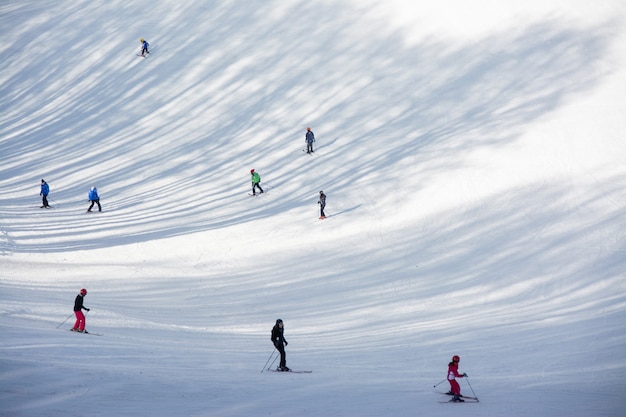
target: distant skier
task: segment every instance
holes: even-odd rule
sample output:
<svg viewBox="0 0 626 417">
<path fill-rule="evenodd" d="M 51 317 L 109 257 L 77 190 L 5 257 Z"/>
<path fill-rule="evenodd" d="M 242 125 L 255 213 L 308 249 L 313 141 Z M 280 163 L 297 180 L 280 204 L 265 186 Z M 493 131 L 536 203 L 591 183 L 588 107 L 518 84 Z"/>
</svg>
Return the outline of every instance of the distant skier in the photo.
<svg viewBox="0 0 626 417">
<path fill-rule="evenodd" d="M 319 198 L 318 203 L 320 206 L 320 215 L 319 219 L 325 219 L 326 217 L 324 211 L 326 204 L 326 196 L 323 191 L 320 191 L 319 194 Z"/>
<path fill-rule="evenodd" d="M 256 190 L 257 186 L 260 191 L 260 193 L 264 193 L 264 192 L 260 185 L 261 178 L 259 174 L 254 170 L 256 169 L 251 169 L 250 174 L 251 172 L 252 190 L 252 195 L 256 195 Z"/>
<path fill-rule="evenodd" d="M 271 339 L 273 344 L 280 354 L 281 358 L 280 363 L 277 369 L 279 371 L 291 371 L 286 365 L 286 359 L 285 346 L 289 345 L 284 336 L 284 325 L 282 319 L 277 319 L 275 325 L 272 330 L 271 335 Z"/>
<path fill-rule="evenodd" d="M 74 311 L 76 318 L 76 322 L 71 330 L 73 331 L 89 333 L 85 329 L 85 317 L 82 310 L 90 311 L 90 309 L 83 306 L 84 297 L 87 295 L 87 290 L 83 288 L 80 292 L 75 298 Z"/>
<path fill-rule="evenodd" d="M 314 152 L 313 145 L 315 141 L 315 137 L 313 132 L 310 127 L 307 127 L 307 133 L 306 131 L 305 141 L 307 144 L 307 153 L 309 154 Z"/>
<path fill-rule="evenodd" d="M 141 57 L 145 57 L 145 54 L 149 54 L 150 53 L 148 49 L 149 48 L 149 44 L 143 37 L 142 39 L 141 37 L 140 42 L 142 45 Z"/>
<path fill-rule="evenodd" d="M 90 190 L 88 196 L 88 198 L 91 203 L 91 204 L 88 209 L 87 212 L 91 212 L 92 209 L 95 203 L 98 205 L 99 212 L 103 211 L 100 202 L 100 200 L 97 189 L 94 185 Z"/>
<path fill-rule="evenodd" d="M 460 360 L 460 356 L 454 355 L 451 361 L 448 366 L 448 373 L 447 378 L 451 388 L 449 394 L 453 395 L 452 401 L 459 402 L 465 402 L 461 397 L 461 391 L 459 383 L 454 378 L 462 378 L 468 375 L 464 373 L 459 375 L 458 368 L 458 364 Z"/>
<path fill-rule="evenodd" d="M 42 179 L 41 182 L 40 196 L 42 196 L 42 206 L 39 208 L 48 208 L 50 207 L 48 203 L 47 197 L 49 193 L 49 185 L 44 181 L 46 180 Z"/>
</svg>

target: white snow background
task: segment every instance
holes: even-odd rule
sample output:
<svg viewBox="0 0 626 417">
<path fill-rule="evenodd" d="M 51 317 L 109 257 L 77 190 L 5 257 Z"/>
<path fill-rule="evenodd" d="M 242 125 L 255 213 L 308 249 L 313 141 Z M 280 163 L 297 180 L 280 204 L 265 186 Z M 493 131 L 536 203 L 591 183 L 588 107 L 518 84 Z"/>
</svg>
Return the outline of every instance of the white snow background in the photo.
<svg viewBox="0 0 626 417">
<path fill-rule="evenodd" d="M 4 1 L 0 5 L 0 416 L 8 416 L 546 416 L 624 416 L 626 412 L 626 4 L 622 1 L 348 1 Z M 273 349 L 268 336 L 277 317 L 285 320 L 288 366 L 311 374 L 260 372 Z M 478 404 L 442 404 L 447 364 L 453 354 L 461 355 L 462 393 L 480 397 Z M 104 336 L 71 334 L 73 300 L 81 287 L 87 288 L 87 330 Z M 85 213 L 90 186 L 99 187 L 103 213 Z M 260 172 L 267 195 L 250 198 L 250 168 Z M 312 157 L 303 152 L 306 126 L 316 132 L 318 152 Z M 40 209 L 39 182 L 49 181 L 51 210 Z M 328 194 L 328 220 L 318 221 L 318 191 Z M 140 36 L 150 41 L 153 52 L 146 60 L 137 56 Z"/>
</svg>

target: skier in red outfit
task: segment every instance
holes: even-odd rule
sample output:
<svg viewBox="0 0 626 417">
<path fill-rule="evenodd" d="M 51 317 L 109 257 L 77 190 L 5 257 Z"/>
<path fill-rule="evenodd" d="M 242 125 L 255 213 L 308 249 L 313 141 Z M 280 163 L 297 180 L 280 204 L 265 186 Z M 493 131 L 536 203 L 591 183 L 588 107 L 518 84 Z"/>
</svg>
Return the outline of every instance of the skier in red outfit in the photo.
<svg viewBox="0 0 626 417">
<path fill-rule="evenodd" d="M 90 309 L 83 306 L 83 299 L 87 294 L 87 290 L 83 288 L 77 296 L 75 300 L 74 311 L 76 317 L 76 321 L 73 328 L 70 330 L 75 331 L 89 333 L 85 329 L 85 317 L 83 313 L 82 314 L 82 309 L 87 310 L 85 311 L 90 311 Z"/>
<path fill-rule="evenodd" d="M 461 391 L 459 383 L 454 378 L 462 378 L 468 375 L 464 373 L 459 375 L 458 368 L 458 364 L 460 360 L 460 356 L 454 355 L 451 361 L 448 366 L 448 373 L 447 378 L 450 385 L 450 390 L 449 394 L 453 395 L 453 401 L 461 402 L 465 401 L 461 399 Z"/>
</svg>

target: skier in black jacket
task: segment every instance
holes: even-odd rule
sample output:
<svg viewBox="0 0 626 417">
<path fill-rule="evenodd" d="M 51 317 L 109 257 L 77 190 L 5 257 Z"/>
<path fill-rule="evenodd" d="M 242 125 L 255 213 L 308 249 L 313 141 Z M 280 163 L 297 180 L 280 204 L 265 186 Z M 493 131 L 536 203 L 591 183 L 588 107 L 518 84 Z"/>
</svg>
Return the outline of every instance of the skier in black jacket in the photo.
<svg viewBox="0 0 626 417">
<path fill-rule="evenodd" d="M 76 321 L 73 328 L 70 330 L 75 331 L 89 333 L 85 329 L 85 317 L 81 310 L 91 311 L 90 309 L 83 306 L 83 302 L 84 298 L 87 294 L 87 290 L 83 288 L 80 292 L 75 299 L 74 312 L 76 317 Z"/>
<path fill-rule="evenodd" d="M 319 194 L 319 198 L 318 203 L 320 206 L 320 215 L 319 219 L 325 219 L 326 217 L 324 211 L 326 204 L 326 196 L 323 191 L 320 191 Z"/>
<path fill-rule="evenodd" d="M 286 365 L 286 355 L 284 347 L 288 345 L 288 343 L 284 337 L 284 327 L 282 319 L 277 319 L 276 323 L 272 330 L 271 335 L 271 339 L 275 347 L 279 352 L 281 356 L 280 363 L 277 369 L 279 371 L 291 371 Z"/>
</svg>

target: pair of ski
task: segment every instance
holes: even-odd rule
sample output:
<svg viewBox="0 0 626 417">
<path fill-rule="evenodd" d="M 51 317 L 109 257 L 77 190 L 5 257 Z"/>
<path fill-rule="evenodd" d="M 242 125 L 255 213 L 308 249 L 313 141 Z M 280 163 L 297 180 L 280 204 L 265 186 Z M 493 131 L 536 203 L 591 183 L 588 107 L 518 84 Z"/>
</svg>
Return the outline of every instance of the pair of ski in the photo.
<svg viewBox="0 0 626 417">
<path fill-rule="evenodd" d="M 75 330 L 70 329 L 69 331 L 72 332 L 82 334 L 86 334 L 96 336 L 103 336 L 103 334 L 89 332 L 85 330 L 85 331 L 80 332 Z"/>
<path fill-rule="evenodd" d="M 276 369 L 268 369 L 270 368 L 266 369 L 271 372 L 280 373 L 298 373 L 296 374 L 305 373 L 312 373 L 312 371 L 311 370 L 299 371 L 290 370 L 288 371 L 283 371 Z"/>
<path fill-rule="evenodd" d="M 139 52 L 135 55 L 138 57 L 148 58 L 151 54 L 152 53 L 157 49 L 157 45 L 151 45 L 148 52 L 143 55 Z"/>
<path fill-rule="evenodd" d="M 445 401 L 438 401 L 443 404 L 450 403 L 478 403 L 479 401 L 477 397 L 473 397 L 469 396 L 459 395 L 458 397 L 463 401 L 455 401 L 454 397 L 449 400 Z M 439 392 L 439 394 L 447 395 L 449 396 L 454 395 L 448 392 L 447 393 Z"/>
<path fill-rule="evenodd" d="M 53 208 L 55 207 L 53 206 L 47 205 L 49 206 L 40 206 L 40 208 L 44 208 L 48 209 Z M 86 213 L 93 212 L 95 211 L 92 210 L 87 210 Z M 100 212 L 102 211 L 97 211 Z"/>
</svg>

